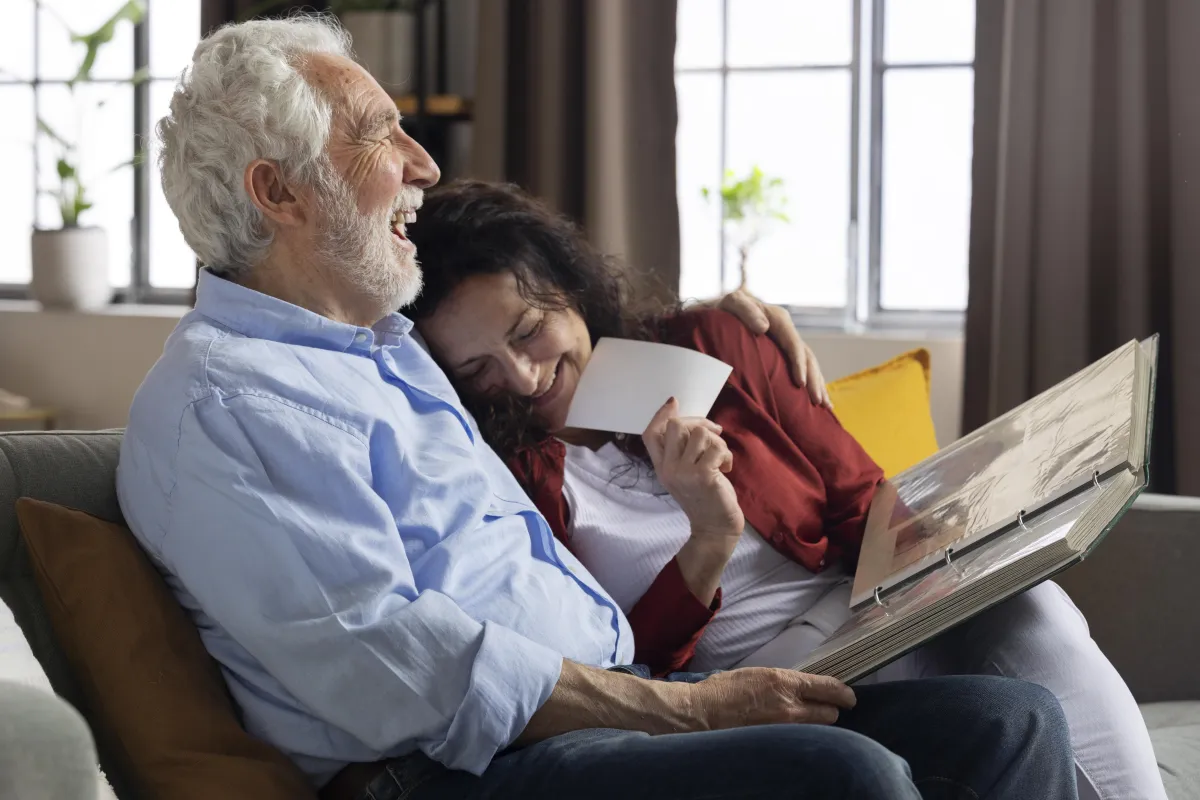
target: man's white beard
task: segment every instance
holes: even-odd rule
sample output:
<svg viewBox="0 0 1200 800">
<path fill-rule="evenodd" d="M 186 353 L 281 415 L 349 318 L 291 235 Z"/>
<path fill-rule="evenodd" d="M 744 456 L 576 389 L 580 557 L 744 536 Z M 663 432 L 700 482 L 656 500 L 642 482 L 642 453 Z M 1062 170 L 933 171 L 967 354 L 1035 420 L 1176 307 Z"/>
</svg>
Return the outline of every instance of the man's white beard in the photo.
<svg viewBox="0 0 1200 800">
<path fill-rule="evenodd" d="M 357 200 L 349 186 L 338 175 L 322 182 L 320 193 L 325 222 L 319 233 L 318 256 L 330 269 L 341 273 L 364 295 L 378 302 L 383 313 L 391 313 L 411 303 L 421 291 L 422 278 L 419 266 L 412 254 L 400 254 L 391 227 L 392 207 L 370 214 L 362 214 L 357 207 Z"/>
</svg>

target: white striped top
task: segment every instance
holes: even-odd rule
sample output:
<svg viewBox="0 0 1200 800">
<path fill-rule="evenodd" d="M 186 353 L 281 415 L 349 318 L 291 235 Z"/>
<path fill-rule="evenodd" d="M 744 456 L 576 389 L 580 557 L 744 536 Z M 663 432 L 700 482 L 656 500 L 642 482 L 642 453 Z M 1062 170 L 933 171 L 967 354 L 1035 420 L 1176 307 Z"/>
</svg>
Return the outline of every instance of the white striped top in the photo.
<svg viewBox="0 0 1200 800">
<path fill-rule="evenodd" d="M 690 524 L 685 514 L 643 462 L 632 460 L 610 443 L 595 451 L 567 443 L 563 491 L 570 510 L 570 549 L 627 614 L 690 536 Z M 830 588 L 845 578 L 841 570 L 831 569 L 816 575 L 781 554 L 748 525 L 724 571 L 721 582 L 724 602 L 699 641 L 690 669 L 700 671 L 731 668 L 779 634 L 794 619 L 810 609 Z"/>
</svg>

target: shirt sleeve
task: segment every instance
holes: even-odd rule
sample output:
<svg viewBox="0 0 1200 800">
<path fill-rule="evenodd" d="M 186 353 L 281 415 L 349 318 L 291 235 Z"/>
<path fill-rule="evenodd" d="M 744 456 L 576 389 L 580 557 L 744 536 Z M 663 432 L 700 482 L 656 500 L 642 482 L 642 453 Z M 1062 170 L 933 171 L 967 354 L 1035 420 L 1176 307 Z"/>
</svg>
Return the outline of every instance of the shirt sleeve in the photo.
<svg viewBox="0 0 1200 800">
<path fill-rule="evenodd" d="M 827 501 L 824 517 L 824 527 L 831 543 L 851 565 L 856 563 L 869 509 L 877 486 L 884 478 L 882 470 L 841 424 L 830 409 L 814 404 L 807 390 L 798 386 L 792 381 L 784 356 L 774 341 L 765 336 L 757 336 L 754 341 L 765 369 L 779 424 L 816 469 L 824 485 Z"/>
<path fill-rule="evenodd" d="M 211 397 L 193 404 L 182 420 L 176 483 L 170 494 L 170 521 L 162 541 L 161 558 L 201 608 L 315 716 L 351 734 L 382 755 L 407 741 L 447 767 L 480 774 L 497 752 L 514 741 L 557 684 L 562 656 L 503 627 L 471 618 L 445 593 L 418 591 L 393 512 L 374 490 L 370 449 L 361 434 L 319 413 L 258 396 L 242 395 L 231 398 Z"/>
<path fill-rule="evenodd" d="M 699 640 L 721 604 L 722 594 L 719 587 L 711 605 L 707 607 L 693 594 L 686 581 L 676 559 L 672 558 L 662 569 L 646 592 L 634 605 L 627 617 L 634 636 L 637 663 L 646 665 L 655 676 L 662 676 L 682 669 L 691 660 Z"/>
</svg>

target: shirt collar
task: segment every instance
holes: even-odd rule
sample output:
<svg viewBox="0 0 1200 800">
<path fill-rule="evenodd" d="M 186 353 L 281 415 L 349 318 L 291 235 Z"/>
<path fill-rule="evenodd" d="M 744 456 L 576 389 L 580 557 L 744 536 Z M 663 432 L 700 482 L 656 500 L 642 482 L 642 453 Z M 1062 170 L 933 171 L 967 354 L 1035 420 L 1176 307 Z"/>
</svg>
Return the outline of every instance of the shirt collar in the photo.
<svg viewBox="0 0 1200 800">
<path fill-rule="evenodd" d="M 353 345 L 375 340 L 376 334 L 387 343 L 395 344 L 411 331 L 414 323 L 398 313 L 389 314 L 369 329 L 335 321 L 272 296 L 261 293 L 215 275 L 206 267 L 199 271 L 195 308 L 197 312 L 247 337 L 333 350 L 346 351 Z"/>
</svg>

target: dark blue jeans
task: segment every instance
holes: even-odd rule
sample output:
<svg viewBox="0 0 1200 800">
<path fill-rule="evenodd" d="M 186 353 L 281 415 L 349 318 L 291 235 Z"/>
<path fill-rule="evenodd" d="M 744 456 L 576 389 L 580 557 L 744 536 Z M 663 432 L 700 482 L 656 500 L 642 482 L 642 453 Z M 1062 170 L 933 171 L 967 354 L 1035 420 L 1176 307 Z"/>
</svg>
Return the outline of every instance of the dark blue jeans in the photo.
<svg viewBox="0 0 1200 800">
<path fill-rule="evenodd" d="M 1051 693 L 1032 684 L 989 676 L 953 676 L 857 687 L 857 708 L 842 713 L 836 726 L 778 725 L 661 736 L 606 729 L 582 730 L 498 755 L 481 777 L 450 771 L 419 754 L 399 758 L 361 794 L 360 800 L 769 800 L 1046 800 L 1074 800 L 1077 796 L 1071 743 L 1062 710 Z M 674 680 L 698 681 L 707 676 L 680 674 Z"/>
</svg>

